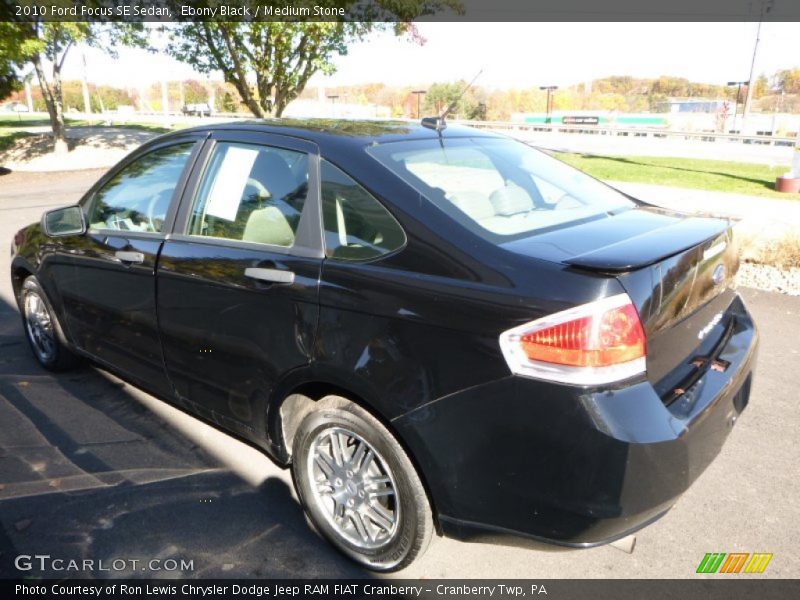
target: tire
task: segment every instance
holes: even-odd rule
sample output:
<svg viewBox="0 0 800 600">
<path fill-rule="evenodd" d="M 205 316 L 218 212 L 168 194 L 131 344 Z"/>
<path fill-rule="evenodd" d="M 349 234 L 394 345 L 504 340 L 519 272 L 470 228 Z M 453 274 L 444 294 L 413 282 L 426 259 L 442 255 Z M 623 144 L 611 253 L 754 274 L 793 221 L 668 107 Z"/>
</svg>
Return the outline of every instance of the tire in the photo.
<svg viewBox="0 0 800 600">
<path fill-rule="evenodd" d="M 432 513 L 426 493 L 414 467 L 400 444 L 380 422 L 362 408 L 339 396 L 327 396 L 300 422 L 292 444 L 293 453 L 292 472 L 297 493 L 313 526 L 339 550 L 356 562 L 372 570 L 385 572 L 398 570 L 406 566 L 427 549 L 433 533 Z M 333 446 L 335 439 L 339 441 L 339 456 Z"/>
<path fill-rule="evenodd" d="M 63 331 L 50 302 L 35 276 L 30 275 L 22 284 L 18 298 L 18 302 L 24 329 L 31 351 L 41 366 L 51 371 L 63 371 L 71 369 L 77 366 L 83 361 L 67 347 Z"/>
</svg>

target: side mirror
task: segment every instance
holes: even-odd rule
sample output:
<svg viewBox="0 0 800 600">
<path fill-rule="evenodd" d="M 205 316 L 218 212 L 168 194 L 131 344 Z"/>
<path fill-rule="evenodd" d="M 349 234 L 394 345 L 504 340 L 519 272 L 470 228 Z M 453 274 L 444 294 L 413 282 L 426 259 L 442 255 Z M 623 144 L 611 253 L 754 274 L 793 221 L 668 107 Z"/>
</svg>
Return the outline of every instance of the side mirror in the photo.
<svg viewBox="0 0 800 600">
<path fill-rule="evenodd" d="M 42 224 L 45 233 L 49 236 L 59 237 L 61 236 L 80 235 L 86 232 L 86 226 L 83 211 L 80 206 L 75 205 L 63 208 L 55 209 L 47 212 L 43 215 Z"/>
</svg>

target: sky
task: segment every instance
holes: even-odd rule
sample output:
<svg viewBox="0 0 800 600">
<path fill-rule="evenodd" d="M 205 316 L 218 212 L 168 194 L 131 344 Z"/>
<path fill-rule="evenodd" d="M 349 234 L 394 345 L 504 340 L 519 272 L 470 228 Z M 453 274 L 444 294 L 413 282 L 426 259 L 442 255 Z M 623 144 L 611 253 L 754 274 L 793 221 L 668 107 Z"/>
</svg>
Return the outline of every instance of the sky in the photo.
<svg viewBox="0 0 800 600">
<path fill-rule="evenodd" d="M 337 72 L 331 76 L 315 75 L 309 86 L 334 86 L 376 82 L 391 85 L 423 85 L 438 81 L 471 80 L 479 70 L 484 69 L 476 85 L 492 88 L 522 88 L 543 85 L 565 86 L 613 75 L 628 75 L 647 78 L 668 75 L 699 82 L 719 84 L 748 78 L 758 23 L 420 23 L 417 28 L 427 42 L 421 46 L 388 33 L 374 33 L 366 40 L 352 46 L 348 54 L 336 59 Z M 91 83 L 133 87 L 161 80 L 200 78 L 191 68 L 164 55 L 122 48 L 116 61 L 89 47 L 85 52 L 88 76 Z M 800 67 L 800 23 L 763 23 L 755 73 L 772 73 L 780 69 Z M 82 73 L 82 50 L 80 46 L 68 56 L 64 72 L 65 79 L 78 79 Z"/>
</svg>

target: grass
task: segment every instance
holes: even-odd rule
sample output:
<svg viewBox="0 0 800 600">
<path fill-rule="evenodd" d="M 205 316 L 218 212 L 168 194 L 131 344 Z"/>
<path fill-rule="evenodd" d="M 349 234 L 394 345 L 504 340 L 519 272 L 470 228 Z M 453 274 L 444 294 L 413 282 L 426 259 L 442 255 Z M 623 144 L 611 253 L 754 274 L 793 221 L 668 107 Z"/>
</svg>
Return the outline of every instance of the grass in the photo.
<svg viewBox="0 0 800 600">
<path fill-rule="evenodd" d="M 12 129 L 39 126 L 49 126 L 50 122 L 48 118 L 26 116 L 23 112 L 21 115 L 17 114 L 0 114 L 0 132 L 3 129 Z M 155 133 L 166 133 L 171 131 L 188 127 L 192 125 L 182 123 L 169 127 L 153 123 L 133 121 L 134 122 L 114 122 L 111 127 L 137 130 Z M 89 120 L 84 120 L 65 118 L 65 124 L 69 127 L 99 127 L 104 126 L 105 120 L 101 118 Z"/>
<path fill-rule="evenodd" d="M 800 200 L 800 194 L 786 194 L 775 192 L 774 187 L 776 177 L 785 174 L 788 168 L 784 166 L 774 167 L 758 164 L 708 160 L 664 157 L 617 157 L 567 153 L 554 153 L 558 158 L 602 180 L 641 183 L 733 193 L 765 197 Z"/>
<path fill-rule="evenodd" d="M 0 117 L 0 130 L 7 129 L 15 129 L 42 126 L 50 127 L 50 122 L 48 118 L 32 117 L 24 117 L 20 119 L 15 115 L 6 115 L 2 114 Z M 100 124 L 100 121 L 91 121 L 76 119 L 65 118 L 65 123 L 66 127 L 93 126 Z"/>
<path fill-rule="evenodd" d="M 37 126 L 45 126 L 50 124 L 49 119 L 38 116 L 34 117 L 25 115 L 24 113 L 14 114 L 16 113 L 11 113 L 7 114 L 0 114 L 0 128 L 17 128 Z"/>
<path fill-rule="evenodd" d="M 26 132 L 8 132 L 0 130 L 0 153 L 12 147 L 17 140 L 29 136 L 34 135 Z"/>
<path fill-rule="evenodd" d="M 125 123 L 114 123 L 111 127 L 135 130 L 146 131 L 154 133 L 165 133 L 189 127 L 192 125 L 180 123 L 170 127 L 144 122 L 127 122 Z M 102 123 L 95 123 L 92 125 L 103 126 Z"/>
</svg>

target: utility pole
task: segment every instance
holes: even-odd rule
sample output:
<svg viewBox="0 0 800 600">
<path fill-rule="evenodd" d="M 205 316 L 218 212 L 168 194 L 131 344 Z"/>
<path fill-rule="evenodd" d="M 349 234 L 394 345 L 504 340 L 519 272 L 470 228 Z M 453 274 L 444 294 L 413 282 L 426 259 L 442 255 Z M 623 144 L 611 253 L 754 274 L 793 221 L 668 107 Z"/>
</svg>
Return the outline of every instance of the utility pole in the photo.
<svg viewBox="0 0 800 600">
<path fill-rule="evenodd" d="M 25 78 L 24 84 L 27 104 L 29 113 L 33 113 L 33 103 L 31 87 L 30 82 L 30 76 Z"/>
<path fill-rule="evenodd" d="M 216 94 L 215 85 L 209 76 L 207 80 L 208 100 L 208 104 L 212 113 L 216 112 Z M 208 115 L 211 116 L 211 114 Z"/>
<path fill-rule="evenodd" d="M 414 90 L 413 89 L 412 94 L 416 95 L 417 99 L 417 119 L 420 119 L 420 101 L 421 95 L 422 95 L 426 94 L 426 90 Z"/>
<path fill-rule="evenodd" d="M 539 89 L 547 91 L 546 112 L 547 117 L 545 122 L 549 123 L 551 122 L 552 102 L 552 95 L 554 91 L 558 89 L 558 86 L 553 85 L 549 86 L 540 86 Z"/>
<path fill-rule="evenodd" d="M 87 64 L 85 50 L 82 50 L 82 63 L 83 67 L 82 74 L 82 91 L 84 107 L 84 113 L 88 115 L 92 113 L 91 108 L 89 91 L 88 87 Z"/>
<path fill-rule="evenodd" d="M 764 16 L 773 8 L 774 0 L 759 0 L 760 6 L 760 12 L 751 64 L 748 87 L 743 109 L 742 124 L 742 133 L 744 133 L 746 121 L 750 111 L 752 99 L 755 67 L 760 37 L 761 28 Z"/>
<path fill-rule="evenodd" d="M 168 116 L 169 111 L 168 90 L 168 85 L 166 80 L 162 78 L 161 83 L 162 107 L 162 112 L 164 116 Z"/>
<path fill-rule="evenodd" d="M 339 97 L 339 95 L 327 95 L 327 98 L 332 101 L 332 115 L 335 119 L 336 115 L 336 101 Z"/>
<path fill-rule="evenodd" d="M 750 88 L 750 81 L 730 81 L 726 84 L 729 86 L 737 86 L 737 92 L 736 96 L 735 109 L 733 117 L 733 129 L 734 133 L 737 132 L 736 123 L 737 118 L 738 114 L 738 106 L 739 104 L 741 87 L 746 84 Z"/>
</svg>

